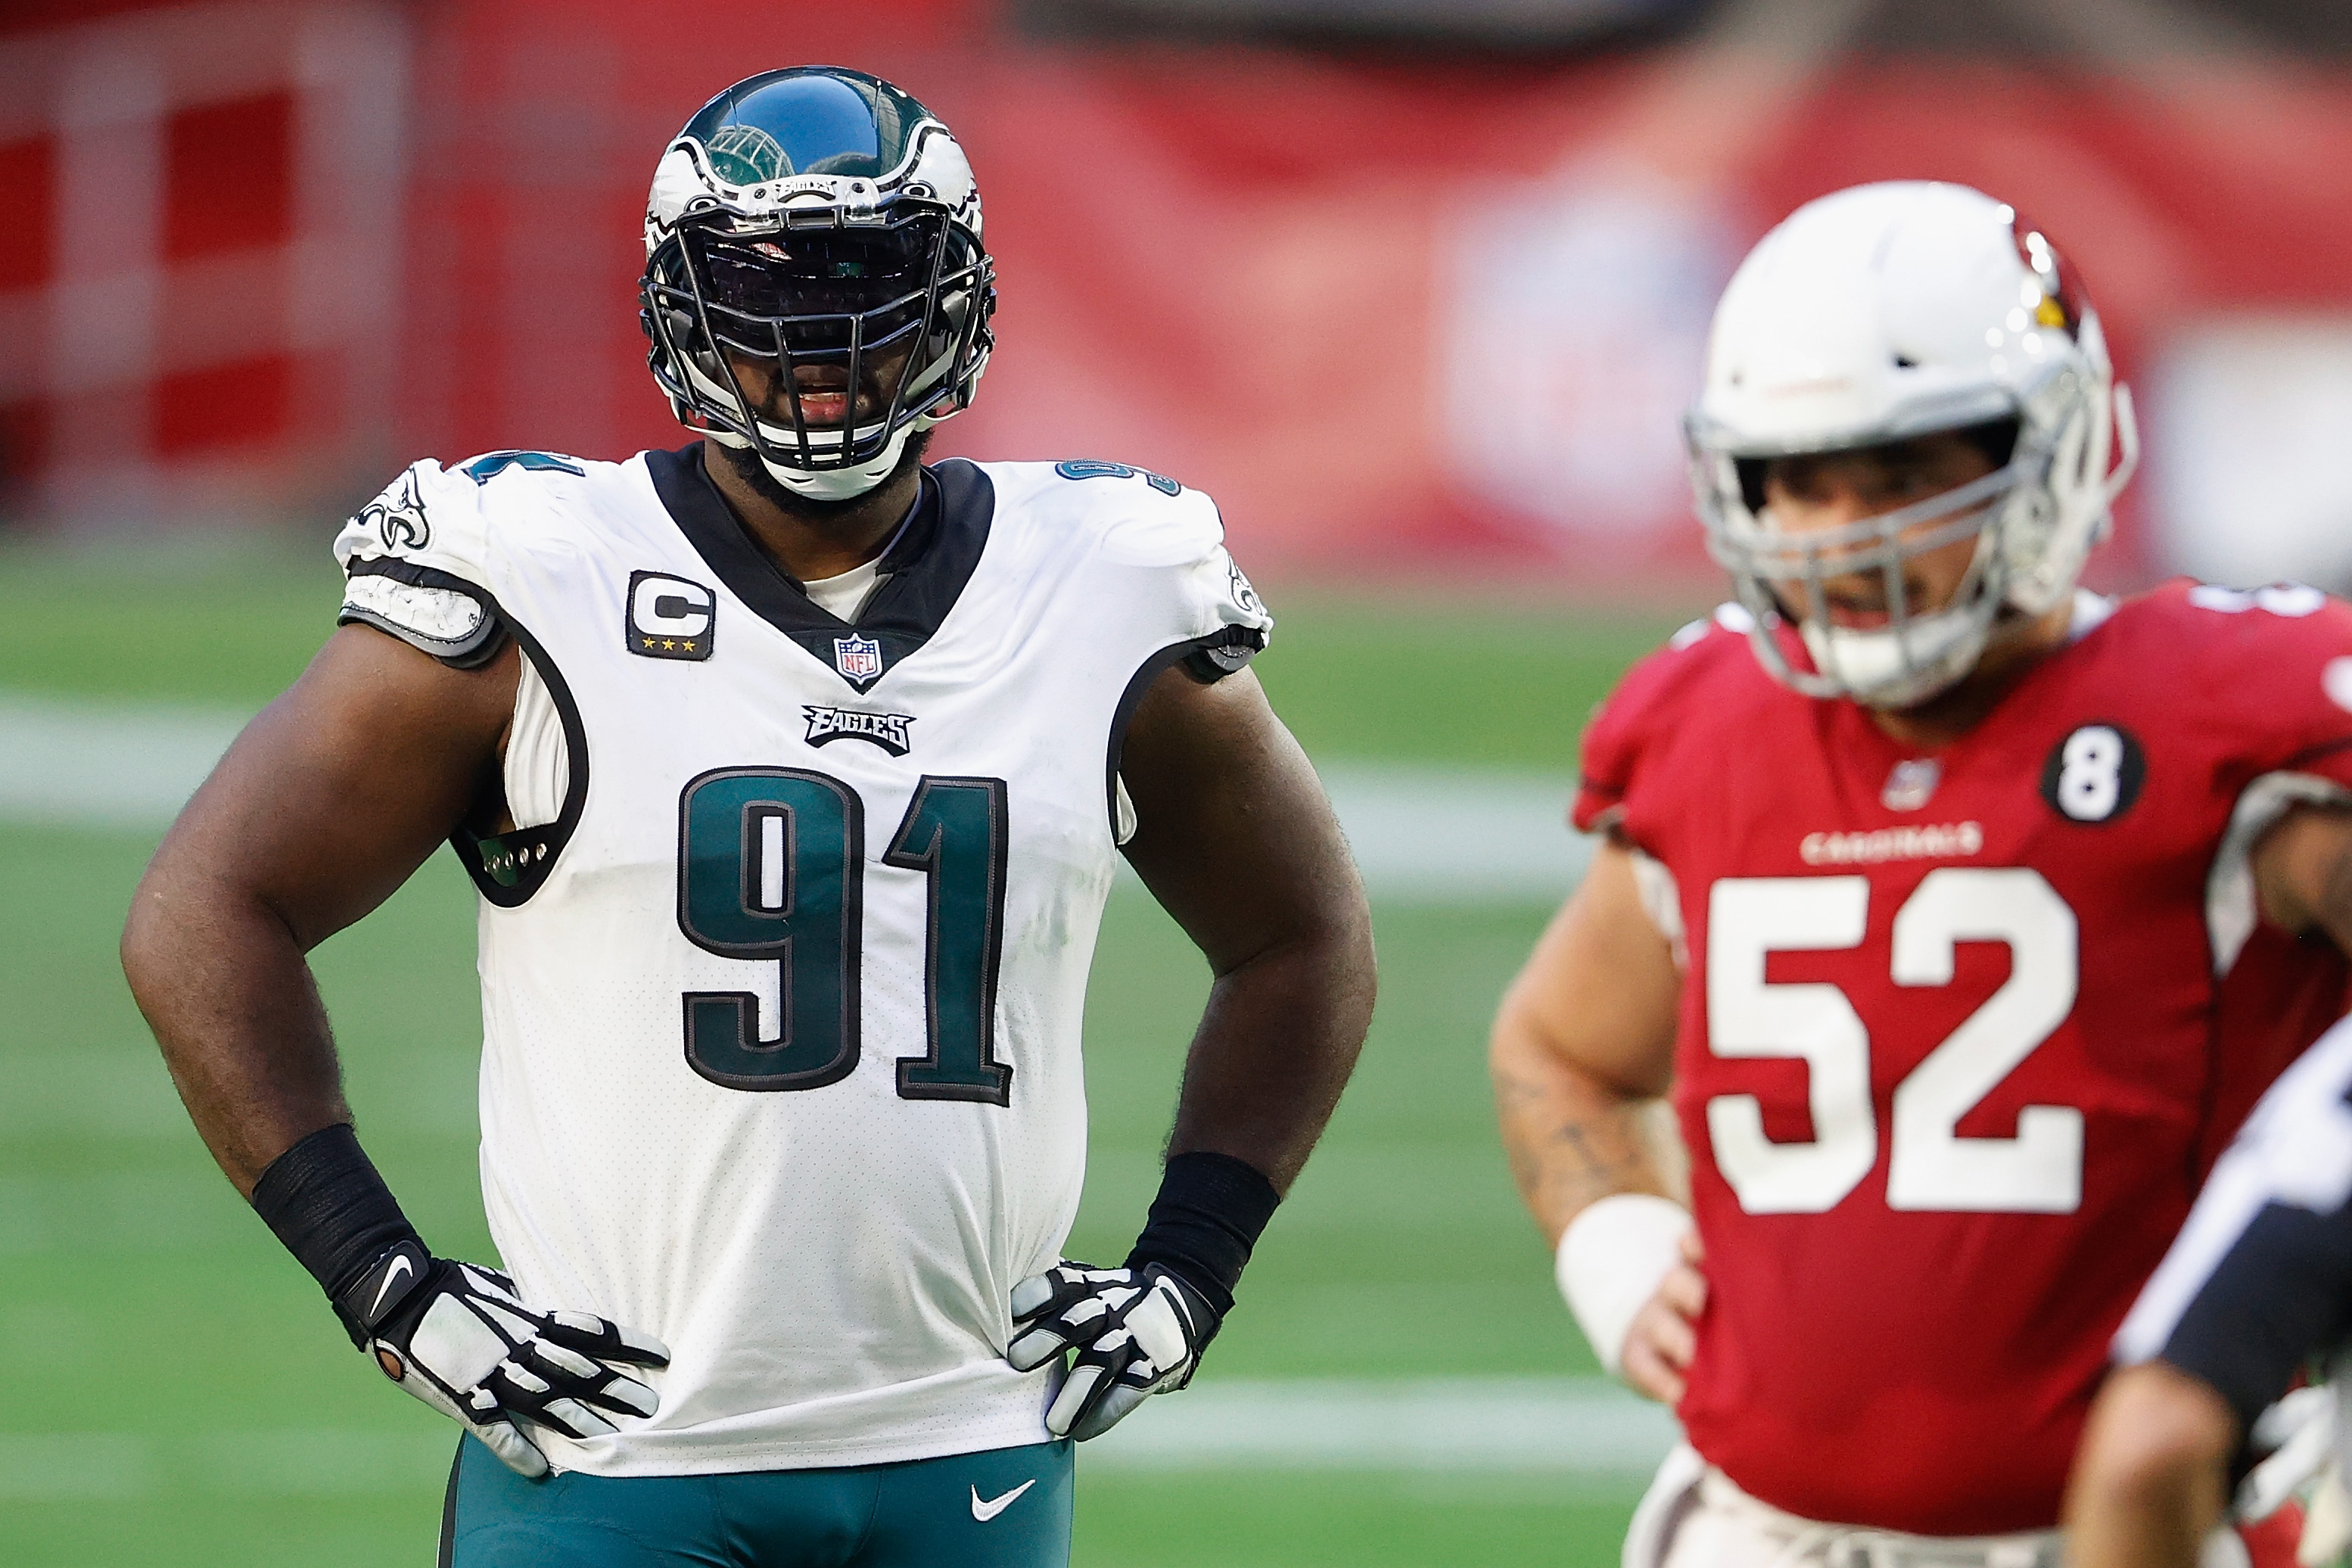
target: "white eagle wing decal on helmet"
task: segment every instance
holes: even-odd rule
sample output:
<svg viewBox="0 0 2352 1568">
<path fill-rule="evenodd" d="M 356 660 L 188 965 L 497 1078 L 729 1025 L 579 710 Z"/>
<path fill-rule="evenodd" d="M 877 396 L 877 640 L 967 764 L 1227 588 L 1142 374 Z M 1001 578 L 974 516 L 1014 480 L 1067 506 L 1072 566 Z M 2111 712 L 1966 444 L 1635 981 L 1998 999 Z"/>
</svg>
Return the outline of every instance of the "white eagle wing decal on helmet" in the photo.
<svg viewBox="0 0 2352 1568">
<path fill-rule="evenodd" d="M 775 482 L 805 498 L 835 501 L 866 493 L 898 468 L 911 436 L 969 406 L 992 344 L 993 268 L 982 244 L 981 206 L 969 162 L 944 123 L 902 90 L 860 72 L 813 67 L 761 73 L 728 89 L 698 112 L 662 155 L 648 195 L 641 316 L 652 370 L 681 422 L 720 446 L 752 452 Z"/>
</svg>

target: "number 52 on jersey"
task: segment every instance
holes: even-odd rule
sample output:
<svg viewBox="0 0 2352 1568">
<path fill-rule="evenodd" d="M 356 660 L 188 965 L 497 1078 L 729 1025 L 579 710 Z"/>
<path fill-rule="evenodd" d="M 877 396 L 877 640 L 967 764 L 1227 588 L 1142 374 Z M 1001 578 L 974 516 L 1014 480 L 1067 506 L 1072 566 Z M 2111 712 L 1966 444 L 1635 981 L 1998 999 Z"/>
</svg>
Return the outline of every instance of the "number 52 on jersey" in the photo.
<svg viewBox="0 0 2352 1568">
<path fill-rule="evenodd" d="M 1943 868 L 1929 872 L 1903 903 L 1892 922 L 1891 979 L 1899 986 L 1949 985 L 1960 942 L 2004 942 L 2012 961 L 2008 980 L 1897 1084 L 1891 1097 L 1886 1199 L 1894 1210 L 2074 1213 L 2082 1200 L 2084 1116 L 2075 1107 L 2035 1105 L 2021 1110 L 2013 1138 L 1959 1137 L 1958 1121 L 2052 1036 L 2074 1008 L 2079 985 L 2076 915 L 2040 873 L 2031 868 Z M 1871 887 L 1864 876 L 1720 879 L 1710 889 L 1705 996 L 1711 1052 L 1721 1058 L 1797 1058 L 1807 1062 L 1813 1140 L 1786 1143 L 1768 1139 L 1757 1095 L 1717 1094 L 1705 1107 L 1716 1163 L 1745 1211 L 1759 1214 L 1824 1213 L 1854 1190 L 1876 1164 L 1880 1142 L 1872 1090 L 1869 1034 L 1846 996 L 1834 984 L 1769 982 L 1766 963 L 1771 952 L 1852 950 L 1864 943 Z"/>
</svg>

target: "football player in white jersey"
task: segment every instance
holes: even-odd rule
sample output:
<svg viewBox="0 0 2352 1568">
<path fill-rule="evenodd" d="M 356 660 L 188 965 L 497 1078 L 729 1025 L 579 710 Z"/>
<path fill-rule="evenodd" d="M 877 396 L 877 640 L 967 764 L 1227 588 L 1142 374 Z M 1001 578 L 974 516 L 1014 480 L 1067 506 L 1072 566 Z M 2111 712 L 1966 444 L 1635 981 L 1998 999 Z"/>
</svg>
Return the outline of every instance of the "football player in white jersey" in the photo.
<svg viewBox="0 0 2352 1568">
<path fill-rule="evenodd" d="M 1363 891 L 1315 776 L 1245 667 L 1273 623 L 1228 553 L 1206 496 L 1111 462 L 921 464 L 927 430 L 969 404 L 991 348 L 992 275 L 971 168 L 945 126 L 900 89 L 856 71 L 805 67 L 754 76 L 711 100 L 663 153 L 648 203 L 642 318 L 656 377 L 698 443 L 614 464 L 526 451 L 411 468 L 341 532 L 342 623 L 301 679 L 247 730 L 158 850 L 125 931 L 125 968 L 207 1144 L 389 1377 L 464 1425 L 442 1547 L 456 1563 L 1062 1563 L 1069 1548 L 1071 1447 L 1192 1375 L 1260 1232 L 1326 1122 L 1368 1026 L 1373 972 Z M 381 902 L 446 837 L 480 889 L 482 1178 L 500 1271 L 431 1253 L 360 1149 L 305 952 Z M 1162 1186 L 1132 1253 L 1116 1268 L 1061 1259 L 1083 1178 L 1085 1109 L 1078 1034 L 1089 958 L 1118 852 L 1202 947 L 1216 978 L 1185 1068 Z"/>
<path fill-rule="evenodd" d="M 2074 1568 L 2195 1568 L 2207 1538 L 2226 1515 L 2265 1521 L 2304 1564 L 2339 1563 L 2352 1538 L 2347 1401 L 2352 1401 L 2352 1020 L 2334 1026 L 2269 1089 L 2209 1179 L 2181 1232 L 2125 1320 L 2112 1345 L 2116 1367 L 2093 1406 L 2067 1489 L 2068 1563 Z M 2293 1387 L 2306 1370 L 2328 1370 L 2328 1385 Z M 2307 1515 L 2299 1521 L 2284 1505 L 2301 1492 L 2310 1496 Z"/>
</svg>

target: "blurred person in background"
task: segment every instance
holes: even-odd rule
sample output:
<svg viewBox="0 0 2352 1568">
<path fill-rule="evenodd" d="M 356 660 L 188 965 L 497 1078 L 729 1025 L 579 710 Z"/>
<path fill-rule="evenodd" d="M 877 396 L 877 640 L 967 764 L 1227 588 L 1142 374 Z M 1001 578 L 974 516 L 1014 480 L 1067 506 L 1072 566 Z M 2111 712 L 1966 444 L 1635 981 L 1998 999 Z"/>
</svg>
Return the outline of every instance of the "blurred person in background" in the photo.
<svg viewBox="0 0 2352 1568">
<path fill-rule="evenodd" d="M 2352 1347 L 2352 1022 L 2335 1027 L 2267 1092 L 2200 1195 L 2188 1223 L 2125 1321 L 2113 1346 L 2117 1369 L 2094 1405 L 2067 1496 L 2067 1562 L 2078 1568 L 2193 1568 L 2202 1542 L 2231 1507 L 2240 1517 L 2268 1517 L 2306 1487 L 2313 1497 L 2297 1558 L 2309 1568 L 2337 1562 L 2352 1542 L 2352 1502 L 2344 1487 L 2344 1352 Z M 2334 1384 L 2288 1391 L 2308 1367 L 2333 1361 Z"/>
<path fill-rule="evenodd" d="M 1986 195 L 1949 184 L 1895 183 L 1852 188 L 1802 206 L 1751 251 L 1720 300 L 1689 434 L 1699 510 L 1738 597 L 1631 671 L 1587 730 L 1575 825 L 1605 841 L 1502 1004 L 1491 1047 L 1502 1130 L 1524 1197 L 1551 1241 L 1562 1290 L 1604 1367 L 1676 1410 L 1687 1435 L 1637 1510 L 1623 1553 L 1628 1567 L 1873 1563 L 2054 1564 L 2065 1475 L 2117 1325 L 2187 1214 L 2200 1177 L 2265 1084 L 2343 1011 L 2352 911 L 2352 609 L 2305 587 L 2248 594 L 2178 583 L 2117 604 L 2076 586 L 2136 454 L 2128 399 L 2115 384 L 2097 316 L 2045 233 Z"/>
<path fill-rule="evenodd" d="M 342 624 L 298 684 L 247 729 L 156 854 L 125 930 L 124 963 L 192 1115 L 223 1168 L 326 1291 L 346 1330 L 394 1381 L 464 1426 L 442 1529 L 445 1563 L 1059 1564 L 1070 1550 L 1072 1447 L 1193 1374 L 1259 1235 L 1326 1122 L 1366 1032 L 1373 978 L 1362 889 L 1314 774 L 1246 668 L 1273 622 L 1228 552 L 1210 499 L 1154 474 L 1104 462 L 922 465 L 928 429 L 968 405 L 990 353 L 993 281 L 971 170 L 948 128 L 898 88 L 855 71 L 805 67 L 751 77 L 707 104 L 660 157 L 646 210 L 643 316 L 655 377 L 699 442 L 614 464 L 525 450 L 412 467 L 341 532 Z M 446 837 L 480 889 L 482 1184 L 503 1272 L 432 1255 L 359 1146 L 306 951 L 377 906 Z M 1087 1147 L 1079 1026 L 1094 937 L 1120 851 L 1205 953 L 1216 978 L 1187 1064 L 1160 1194 L 1121 1267 L 1063 1262 Z"/>
</svg>

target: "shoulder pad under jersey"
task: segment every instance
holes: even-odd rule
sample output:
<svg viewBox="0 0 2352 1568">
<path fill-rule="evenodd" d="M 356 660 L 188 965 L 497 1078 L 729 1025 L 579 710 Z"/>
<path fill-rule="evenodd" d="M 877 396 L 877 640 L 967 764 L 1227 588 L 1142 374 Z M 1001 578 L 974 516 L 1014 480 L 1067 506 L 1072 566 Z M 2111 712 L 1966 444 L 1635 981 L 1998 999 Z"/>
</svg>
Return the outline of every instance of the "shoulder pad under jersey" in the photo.
<svg viewBox="0 0 2352 1568">
<path fill-rule="evenodd" d="M 489 582 L 492 541 L 479 497 L 480 484 L 465 468 L 446 470 L 431 458 L 412 465 L 348 521 L 334 542 L 335 554 L 347 577 L 338 624 L 362 623 L 375 626 L 458 668 L 488 662 L 504 638 Z"/>
<path fill-rule="evenodd" d="M 1267 645 L 1276 621 L 1225 546 L 1223 519 L 1210 496 L 1162 476 L 1123 464 L 1095 461 L 1068 461 L 1034 467 L 1026 498 L 1090 542 L 1099 558 L 1116 566 L 1145 569 L 1161 579 L 1168 590 L 1171 643 L 1191 644 L 1184 666 L 1198 680 L 1213 681 L 1239 669 Z"/>
<path fill-rule="evenodd" d="M 1613 827 L 1623 816 L 1628 797 L 1652 742 L 1676 727 L 1695 689 L 1722 679 L 1726 665 L 1740 675 L 1760 670 L 1748 644 L 1754 618 L 1742 605 L 1729 602 L 1679 628 L 1664 644 L 1633 663 L 1594 712 L 1580 741 L 1579 788 L 1570 812 L 1571 825 L 1588 834 Z"/>
</svg>

